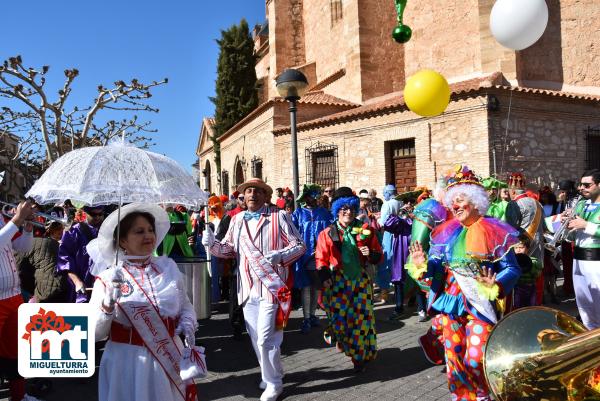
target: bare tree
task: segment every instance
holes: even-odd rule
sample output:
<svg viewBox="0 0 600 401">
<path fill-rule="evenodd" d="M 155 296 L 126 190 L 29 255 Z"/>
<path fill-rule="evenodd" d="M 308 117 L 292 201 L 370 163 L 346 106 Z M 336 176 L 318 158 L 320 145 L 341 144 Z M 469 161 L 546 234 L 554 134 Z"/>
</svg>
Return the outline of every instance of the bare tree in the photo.
<svg viewBox="0 0 600 401">
<path fill-rule="evenodd" d="M 6 178 L 0 192 L 1 199 L 7 199 L 9 194 L 23 195 L 25 188 L 32 184 L 39 176 L 43 170 L 45 162 L 42 140 L 37 134 L 33 112 L 16 112 L 7 107 L 0 107 L 0 171 L 5 171 Z M 24 178 L 24 182 L 14 179 L 20 175 Z"/>
<path fill-rule="evenodd" d="M 154 81 L 149 84 L 142 84 L 135 78 L 128 82 L 118 80 L 109 88 L 99 85 L 92 105 L 83 108 L 75 107 L 71 110 L 65 110 L 65 104 L 72 90 L 72 83 L 80 73 L 76 68 L 64 70 L 65 82 L 57 92 L 57 99 L 51 100 L 45 86 L 49 66 L 44 66 L 40 69 L 28 68 L 24 66 L 20 55 L 6 60 L 0 66 L 0 98 L 15 99 L 22 103 L 24 111 L 14 107 L 1 106 L 0 132 L 11 133 L 21 136 L 23 145 L 31 150 L 41 143 L 43 144 L 46 162 L 51 163 L 63 154 L 75 148 L 106 144 L 112 138 L 123 134 L 133 143 L 141 147 L 148 147 L 152 145 L 150 134 L 157 131 L 150 128 L 150 122 L 139 122 L 136 112 L 156 112 L 160 111 L 145 102 L 152 96 L 151 89 L 156 86 L 166 84 L 169 80 Z M 101 109 L 125 112 L 128 116 L 120 120 L 111 119 L 100 124 L 94 122 Z M 21 151 L 17 158 L 25 154 Z"/>
</svg>

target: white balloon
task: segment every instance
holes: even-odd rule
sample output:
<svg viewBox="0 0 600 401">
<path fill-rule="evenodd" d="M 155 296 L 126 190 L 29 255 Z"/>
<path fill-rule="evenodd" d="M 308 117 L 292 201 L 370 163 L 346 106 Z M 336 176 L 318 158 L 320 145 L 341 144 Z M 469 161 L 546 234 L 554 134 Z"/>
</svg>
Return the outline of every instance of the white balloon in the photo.
<svg viewBox="0 0 600 401">
<path fill-rule="evenodd" d="M 515 50 L 522 50 L 532 45 L 541 37 L 545 30 L 548 22 L 548 8 L 545 0 L 497 0 L 492 9 L 490 16 L 490 28 L 493 35 L 499 43 L 508 48 Z"/>
</svg>

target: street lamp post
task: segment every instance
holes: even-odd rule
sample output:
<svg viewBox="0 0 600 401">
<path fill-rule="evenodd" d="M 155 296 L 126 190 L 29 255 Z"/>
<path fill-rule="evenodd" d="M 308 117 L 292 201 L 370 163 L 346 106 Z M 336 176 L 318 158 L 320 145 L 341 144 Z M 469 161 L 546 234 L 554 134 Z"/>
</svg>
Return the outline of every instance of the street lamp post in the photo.
<svg viewBox="0 0 600 401">
<path fill-rule="evenodd" d="M 276 87 L 280 96 L 284 98 L 289 102 L 291 139 L 292 155 L 293 181 L 294 195 L 294 206 L 297 207 L 296 199 L 299 194 L 299 180 L 298 161 L 297 138 L 296 120 L 297 102 L 305 92 L 308 86 L 308 82 L 306 77 L 300 71 L 292 69 L 286 69 L 276 79 Z"/>
</svg>

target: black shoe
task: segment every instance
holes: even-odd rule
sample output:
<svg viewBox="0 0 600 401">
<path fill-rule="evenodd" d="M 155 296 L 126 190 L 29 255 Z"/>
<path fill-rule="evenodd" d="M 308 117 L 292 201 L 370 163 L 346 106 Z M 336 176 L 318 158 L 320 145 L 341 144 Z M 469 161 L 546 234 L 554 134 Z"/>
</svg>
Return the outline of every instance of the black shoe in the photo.
<svg viewBox="0 0 600 401">
<path fill-rule="evenodd" d="M 362 361 L 358 362 L 355 362 L 353 361 L 354 368 L 353 369 L 354 373 L 361 373 L 365 371 L 366 369 L 366 362 Z"/>
<path fill-rule="evenodd" d="M 243 331 L 240 329 L 234 328 L 233 337 L 234 340 L 237 341 L 242 341 L 243 339 Z"/>
<path fill-rule="evenodd" d="M 400 311 L 395 311 L 391 313 L 388 319 L 390 321 L 396 321 L 401 320 L 404 316 L 404 311 L 402 310 Z"/>
</svg>

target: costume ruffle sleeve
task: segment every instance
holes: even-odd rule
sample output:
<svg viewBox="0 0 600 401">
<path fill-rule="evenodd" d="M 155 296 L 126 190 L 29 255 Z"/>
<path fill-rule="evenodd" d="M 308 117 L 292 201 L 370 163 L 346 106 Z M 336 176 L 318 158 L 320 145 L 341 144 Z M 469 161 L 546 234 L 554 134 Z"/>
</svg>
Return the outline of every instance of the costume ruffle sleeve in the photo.
<svg viewBox="0 0 600 401">
<path fill-rule="evenodd" d="M 423 247 L 424 251 L 429 249 L 430 232 L 436 227 L 447 220 L 447 212 L 444 206 L 434 199 L 429 198 L 419 203 L 413 212 L 414 216 L 411 235 L 411 242 L 419 241 Z"/>
</svg>

